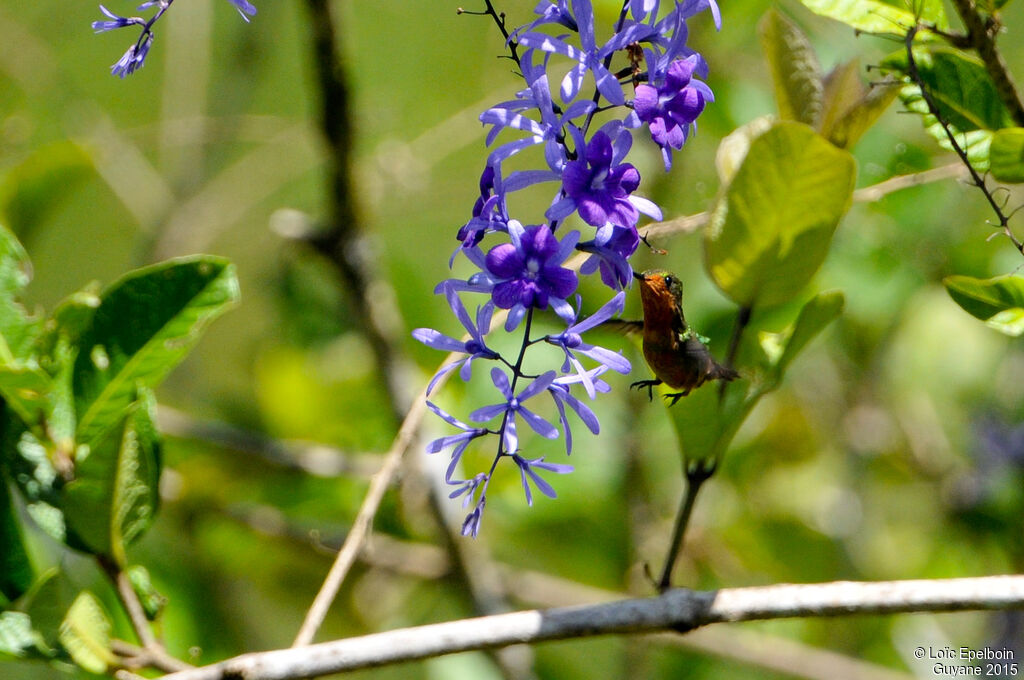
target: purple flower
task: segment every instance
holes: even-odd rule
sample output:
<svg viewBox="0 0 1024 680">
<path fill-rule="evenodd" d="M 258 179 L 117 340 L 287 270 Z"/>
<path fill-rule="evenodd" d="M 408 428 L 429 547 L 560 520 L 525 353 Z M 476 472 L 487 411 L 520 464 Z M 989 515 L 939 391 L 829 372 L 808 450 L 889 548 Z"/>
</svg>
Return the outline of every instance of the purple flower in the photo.
<svg viewBox="0 0 1024 680">
<path fill-rule="evenodd" d="M 255 16 L 258 10 L 250 3 L 245 0 L 229 0 L 230 3 L 236 7 L 243 19 L 247 22 L 249 22 L 249 16 Z"/>
<path fill-rule="evenodd" d="M 473 498 L 477 490 L 482 489 L 479 498 L 470 514 L 465 519 L 462 525 L 461 532 L 462 536 L 471 536 L 475 538 L 479 532 L 483 512 L 486 502 L 486 487 L 489 480 L 489 474 L 479 473 L 469 480 L 451 481 L 447 483 L 458 486 L 448 497 L 453 499 L 461 495 L 466 494 L 462 505 L 463 509 L 473 502 Z"/>
<path fill-rule="evenodd" d="M 573 466 L 562 464 L 545 463 L 543 457 L 532 459 L 525 459 L 513 453 L 512 458 L 519 468 L 528 506 L 532 506 L 532 494 L 529 481 L 532 481 L 539 491 L 550 498 L 556 498 L 557 494 L 550 484 L 540 477 L 536 470 L 540 469 L 560 474 L 565 474 L 573 471 Z"/>
<path fill-rule="evenodd" d="M 146 26 L 146 20 L 140 17 L 122 17 L 114 14 L 102 5 L 99 6 L 102 13 L 111 19 L 108 21 L 94 21 L 91 25 L 96 33 L 104 32 L 132 25 L 137 25 Z"/>
<path fill-rule="evenodd" d="M 123 79 L 143 66 L 146 57 L 153 41 L 153 33 L 144 33 L 139 43 L 131 45 L 128 49 L 116 63 L 111 66 L 111 73 Z"/>
<path fill-rule="evenodd" d="M 640 175 L 633 165 L 621 162 L 631 148 L 632 136 L 617 122 L 596 132 L 584 147 L 581 133 L 574 134 L 581 157 L 567 163 L 563 177 L 563 190 L 565 197 L 551 206 L 546 214 L 549 219 L 559 220 L 577 210 L 581 218 L 590 225 L 600 227 L 610 223 L 624 227 L 635 227 L 641 211 L 656 219 L 661 219 L 661 211 L 651 201 L 630 195 L 639 187 Z M 608 131 L 615 133 L 614 143 Z"/>
<path fill-rule="evenodd" d="M 462 303 L 454 286 L 448 285 L 443 287 L 450 307 L 471 337 L 466 341 L 456 339 L 429 328 L 418 328 L 412 332 L 413 337 L 428 346 L 441 351 L 466 353 L 466 357 L 444 366 L 436 373 L 427 387 L 426 394 L 429 395 L 440 378 L 461 365 L 460 377 L 467 382 L 471 376 L 471 364 L 476 359 L 498 359 L 501 355 L 487 347 L 484 338 L 489 329 L 494 306 L 490 301 L 477 310 L 476 322 L 471 318 Z"/>
<path fill-rule="evenodd" d="M 598 90 L 612 105 L 623 105 L 625 100 L 622 89 L 615 75 L 610 72 L 604 63 L 608 56 L 634 42 L 651 31 L 649 27 L 633 24 L 616 33 L 606 44 L 598 49 L 595 37 L 593 9 L 590 0 L 573 0 L 572 6 L 578 27 L 580 48 L 561 39 L 530 31 L 518 35 L 518 42 L 526 47 L 562 55 L 577 62 L 564 77 L 560 86 L 562 101 L 567 102 L 573 101 L 581 89 L 587 71 L 593 75 Z M 571 17 L 566 8 L 559 6 L 558 17 Z"/>
<path fill-rule="evenodd" d="M 553 439 L 558 437 L 558 431 L 556 427 L 524 406 L 523 402 L 544 391 L 555 380 L 555 371 L 549 371 L 534 380 L 517 395 L 513 394 L 508 378 L 502 369 L 496 367 L 491 370 L 492 382 L 504 398 L 504 402 L 482 407 L 472 412 L 469 417 L 474 422 L 486 422 L 504 413 L 505 419 L 502 425 L 503 442 L 505 453 L 512 453 L 518 450 L 518 440 L 516 424 L 516 416 L 521 416 L 533 430 L 545 438 Z"/>
<path fill-rule="evenodd" d="M 141 26 L 141 33 L 136 41 L 111 68 L 111 74 L 124 78 L 142 67 L 154 39 L 153 26 L 169 8 L 174 0 L 149 0 L 139 5 L 137 9 L 142 10 L 157 7 L 155 14 L 149 20 L 138 17 L 122 17 L 113 13 L 101 4 L 100 11 L 110 19 L 91 22 L 92 27 L 96 33 L 100 33 L 130 26 Z M 246 0 L 229 0 L 238 10 L 245 20 L 250 21 L 246 15 L 256 15 L 257 9 Z"/>
<path fill-rule="evenodd" d="M 491 433 L 490 429 L 474 427 L 461 422 L 432 403 L 427 400 L 426 405 L 431 411 L 448 423 L 462 430 L 462 432 L 432 440 L 426 447 L 426 453 L 431 454 L 436 453 L 450 446 L 454 446 L 446 473 L 445 480 L 449 484 L 453 483 L 451 477 L 463 453 L 471 441 L 477 438 Z"/>
<path fill-rule="evenodd" d="M 575 32 L 579 30 L 575 19 L 569 7 L 569 0 L 557 0 L 557 4 L 547 0 L 542 0 L 533 11 L 541 17 L 529 24 L 518 28 L 512 33 L 511 38 L 516 39 L 520 33 L 531 31 L 538 26 L 545 24 L 557 23 Z"/>
<path fill-rule="evenodd" d="M 503 129 L 510 128 L 529 133 L 528 137 L 504 144 L 495 149 L 488 158 L 488 165 L 500 166 L 502 162 L 532 145 L 543 144 L 545 159 L 550 170 L 533 170 L 512 172 L 506 184 L 506 191 L 516 191 L 536 183 L 557 180 L 567 160 L 564 141 L 564 123 L 588 114 L 596 108 L 596 104 L 590 100 L 574 102 L 563 111 L 553 103 L 549 88 L 547 73 L 547 55 L 541 64 L 534 63 L 535 50 L 527 49 L 521 57 L 520 64 L 528 89 L 518 92 L 515 100 L 499 103 L 481 114 L 480 119 L 483 124 L 493 126 L 487 136 L 486 143 L 489 147 Z M 524 115 L 524 111 L 535 111 L 541 115 L 539 121 Z"/>
<path fill-rule="evenodd" d="M 476 538 L 478 535 L 482 519 L 482 515 L 486 502 L 486 498 L 485 494 L 481 494 L 479 500 L 471 513 L 464 519 L 461 529 L 461 535 Z"/>
<path fill-rule="evenodd" d="M 629 0 L 630 12 L 636 20 L 641 21 L 646 17 L 648 13 L 653 12 L 656 17 L 659 0 Z"/>
<path fill-rule="evenodd" d="M 636 251 L 640 241 L 639 235 L 635 227 L 621 227 L 609 223 L 598 229 L 594 239 L 579 244 L 576 249 L 593 254 L 581 266 L 581 273 L 588 275 L 599 269 L 602 281 L 611 288 L 618 290 L 625 289 L 632 279 L 632 268 L 627 259 Z"/>
<path fill-rule="evenodd" d="M 560 422 L 565 433 L 567 455 L 572 453 L 572 434 L 566 414 L 565 405 L 569 406 L 580 418 L 592 433 L 596 435 L 600 430 L 600 425 L 596 416 L 590 408 L 571 394 L 568 386 L 575 383 L 584 382 L 593 386 L 596 392 L 607 393 L 611 388 L 607 383 L 598 377 L 609 369 L 606 365 L 602 365 L 581 374 L 563 376 L 557 379 L 547 388 L 554 401 L 559 412 Z"/>
<path fill-rule="evenodd" d="M 589 373 L 584 369 L 576 354 L 588 357 L 611 369 L 623 374 L 629 373 L 632 365 L 622 354 L 584 342 L 581 334 L 597 326 L 623 310 L 626 293 L 620 291 L 594 314 L 573 324 L 560 334 L 546 336 L 545 340 L 549 343 L 560 347 L 565 355 L 565 361 L 561 369 L 562 373 L 569 373 L 572 368 L 580 379 L 591 399 L 596 396 L 595 386 L 589 377 Z"/>
<path fill-rule="evenodd" d="M 671 168 L 671 149 L 681 149 L 691 130 L 696 128 L 696 119 L 703 111 L 707 101 L 713 101 L 713 94 L 706 84 L 692 78 L 699 61 L 695 55 L 685 59 L 676 60 L 669 66 L 663 82 L 657 85 L 643 84 L 637 86 L 633 106 L 639 120 L 648 124 L 652 138 L 661 148 L 666 170 Z"/>
<path fill-rule="evenodd" d="M 457 239 L 462 242 L 460 249 L 467 249 L 477 245 L 488 231 L 507 231 L 508 214 L 501 176 L 494 166 L 488 165 L 484 170 L 479 181 L 480 196 L 475 203 L 470 221 L 461 227 L 457 233 Z M 455 253 L 449 263 L 451 267 Z"/>
<path fill-rule="evenodd" d="M 579 232 L 571 232 L 559 243 L 547 225 L 524 227 L 512 219 L 508 225 L 511 242 L 496 246 L 487 253 L 485 264 L 494 284 L 492 295 L 494 302 L 498 307 L 511 310 L 506 328 L 510 330 L 516 326 L 527 308 L 546 309 L 550 303 L 558 315 L 564 318 L 572 318 L 572 309 L 565 299 L 575 291 L 577 284 L 577 274 L 561 265 L 573 250 L 579 238 Z"/>
</svg>

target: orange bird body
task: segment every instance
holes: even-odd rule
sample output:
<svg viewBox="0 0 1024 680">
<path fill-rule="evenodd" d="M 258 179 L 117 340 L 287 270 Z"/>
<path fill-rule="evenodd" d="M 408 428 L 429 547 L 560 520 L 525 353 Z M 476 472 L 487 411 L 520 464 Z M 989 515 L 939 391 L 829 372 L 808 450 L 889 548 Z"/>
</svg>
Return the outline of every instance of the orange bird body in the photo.
<svg viewBox="0 0 1024 680">
<path fill-rule="evenodd" d="M 664 395 L 672 398 L 670 406 L 704 383 L 715 380 L 730 381 L 740 376 L 736 371 L 717 362 L 702 339 L 687 326 L 682 307 L 682 285 L 678 278 L 665 270 L 650 270 L 633 276 L 638 280 L 644 315 L 643 326 L 643 354 L 656 379 L 634 382 L 630 387 L 647 388 L 651 399 L 653 386 L 663 383 L 679 392 Z"/>
</svg>

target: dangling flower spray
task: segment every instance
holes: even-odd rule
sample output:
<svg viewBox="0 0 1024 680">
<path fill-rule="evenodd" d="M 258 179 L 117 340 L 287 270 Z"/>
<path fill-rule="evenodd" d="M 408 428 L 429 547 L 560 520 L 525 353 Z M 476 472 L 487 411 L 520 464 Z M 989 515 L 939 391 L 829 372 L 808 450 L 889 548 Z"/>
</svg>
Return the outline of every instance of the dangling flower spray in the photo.
<svg viewBox="0 0 1024 680">
<path fill-rule="evenodd" d="M 703 81 L 709 71 L 703 58 L 687 46 L 688 18 L 709 9 L 720 29 L 720 14 L 714 0 L 677 0 L 663 9 L 659 0 L 624 0 L 608 41 L 599 45 L 591 0 L 543 0 L 535 9 L 538 19 L 509 33 L 490 0 L 484 13 L 495 19 L 526 85 L 512 100 L 495 105 L 481 114 L 490 151 L 480 178 L 480 193 L 469 220 L 457 231 L 459 245 L 448 264 L 463 255 L 477 270 L 466 279 L 445 279 L 437 287 L 470 339 L 460 340 L 432 329 L 416 329 L 413 337 L 435 349 L 463 355 L 442 367 L 427 387 L 429 409 L 457 431 L 427 444 L 427 453 L 451 452 L 445 479 L 469 511 L 462 525 L 462 534 L 476 536 L 481 528 L 489 483 L 503 459 L 518 467 L 528 505 L 535 490 L 552 498 L 557 492 L 543 475 L 571 473 L 572 466 L 525 456 L 520 448 L 521 423 L 548 440 L 564 436 L 567 455 L 572 451 L 571 426 L 577 419 L 595 435 L 600 429 L 598 418 L 586 402 L 611 389 L 601 376 L 609 371 L 629 373 L 631 363 L 619 353 L 585 342 L 582 334 L 623 311 L 625 291 L 633 279 L 630 259 L 641 241 L 637 227 L 641 214 L 658 221 L 663 218 L 659 206 L 636 194 L 642 182 L 638 170 L 626 160 L 633 144 L 633 131 L 644 129 L 661 151 L 666 172 L 671 168 L 673 151 L 681 149 L 713 93 Z M 490 364 L 489 377 L 496 392 L 496 402 L 473 410 L 464 423 L 429 400 L 440 378 L 455 370 L 467 382 L 480 363 Z M 593 315 L 581 318 L 577 273 L 564 265 L 575 251 L 588 254 L 579 274 L 597 274 L 613 295 Z M 543 183 L 555 187 L 543 219 L 525 220 L 511 214 L 507 200 L 512 193 Z M 484 446 L 489 440 L 496 451 L 488 470 L 460 479 L 461 457 L 470 446 Z M 541 372 L 525 370 L 528 353 L 544 344 L 561 349 L 562 361 Z M 525 149 L 541 146 L 546 167 L 505 172 L 506 163 Z M 560 333 L 536 334 L 534 321 L 545 311 L 565 327 Z M 491 340 L 494 333 L 518 336 L 518 350 L 506 355 L 494 348 L 508 343 Z M 536 412 L 545 396 L 555 403 L 558 426 Z M 506 322 L 492 332 L 489 326 L 496 309 L 508 310 Z M 549 73 L 562 71 L 569 68 L 553 93 Z M 575 213 L 583 227 L 574 230 L 567 223 Z M 499 137 L 512 139 L 495 146 Z"/>
</svg>

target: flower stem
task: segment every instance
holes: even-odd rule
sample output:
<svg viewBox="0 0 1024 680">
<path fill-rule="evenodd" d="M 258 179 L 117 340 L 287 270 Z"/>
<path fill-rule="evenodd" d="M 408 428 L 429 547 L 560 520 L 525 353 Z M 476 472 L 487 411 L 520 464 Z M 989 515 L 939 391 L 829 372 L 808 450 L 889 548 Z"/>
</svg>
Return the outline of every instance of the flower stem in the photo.
<svg viewBox="0 0 1024 680">
<path fill-rule="evenodd" d="M 714 458 L 686 463 L 685 474 L 687 481 L 687 487 L 676 518 L 669 550 L 662 572 L 657 584 L 658 592 L 663 592 L 671 587 L 671 577 L 677 559 L 681 551 L 685 534 L 697 496 L 704 482 L 708 480 L 714 473 L 717 467 L 717 462 Z"/>
</svg>

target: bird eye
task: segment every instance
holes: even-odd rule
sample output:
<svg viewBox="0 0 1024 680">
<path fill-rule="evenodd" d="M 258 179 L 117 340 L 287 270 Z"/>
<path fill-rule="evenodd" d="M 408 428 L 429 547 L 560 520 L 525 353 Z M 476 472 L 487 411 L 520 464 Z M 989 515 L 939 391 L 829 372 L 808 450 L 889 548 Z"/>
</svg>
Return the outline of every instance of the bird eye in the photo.
<svg viewBox="0 0 1024 680">
<path fill-rule="evenodd" d="M 675 278 L 671 275 L 667 275 L 664 277 L 664 281 L 666 285 L 667 286 L 672 286 L 675 281 Z"/>
</svg>

